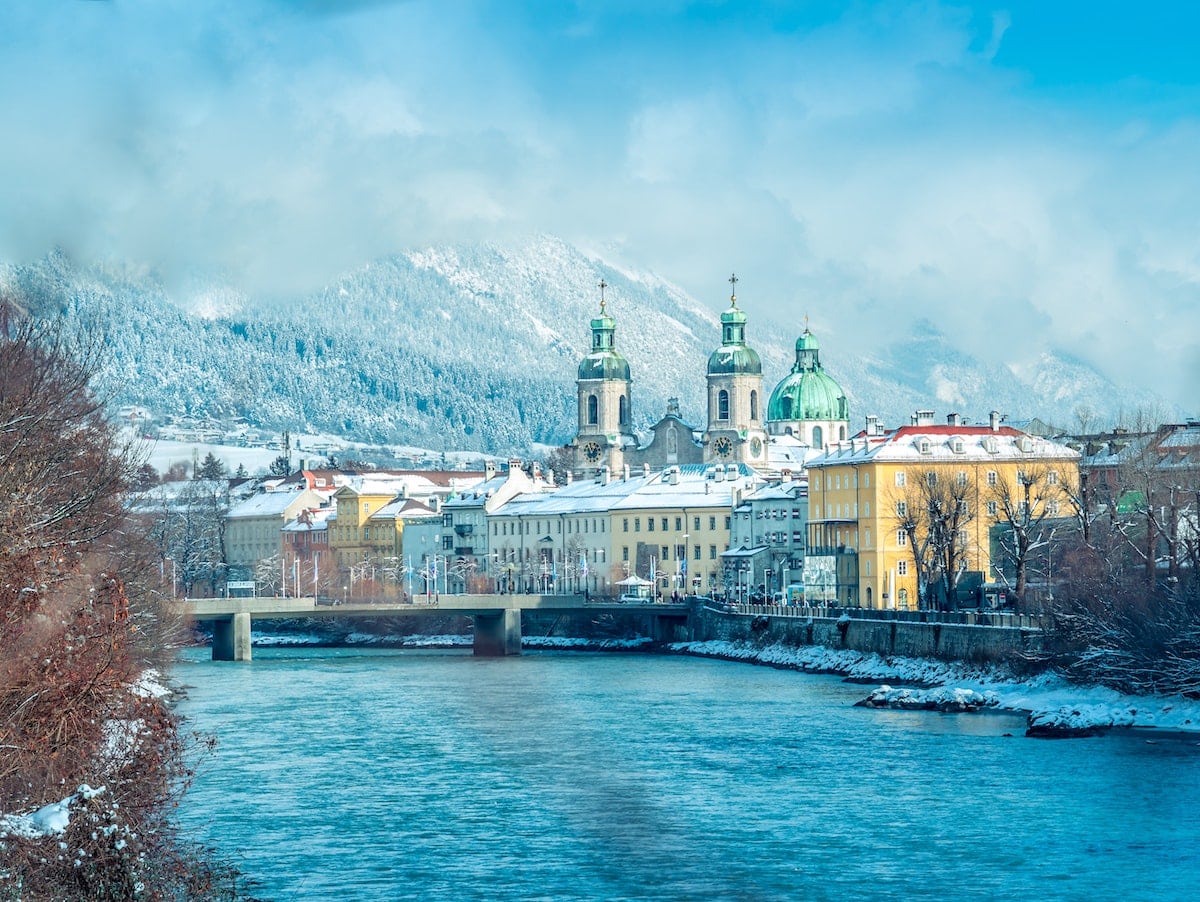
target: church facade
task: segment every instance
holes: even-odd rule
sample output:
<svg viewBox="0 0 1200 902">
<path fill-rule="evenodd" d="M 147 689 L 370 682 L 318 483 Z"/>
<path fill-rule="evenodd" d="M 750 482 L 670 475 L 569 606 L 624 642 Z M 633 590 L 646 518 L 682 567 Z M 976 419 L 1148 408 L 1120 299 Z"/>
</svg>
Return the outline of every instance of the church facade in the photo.
<svg viewBox="0 0 1200 902">
<path fill-rule="evenodd" d="M 592 339 L 590 353 L 580 362 L 577 373 L 578 429 L 569 445 L 573 475 L 586 479 L 607 469 L 613 475 L 628 470 L 656 471 L 679 464 L 743 464 L 765 473 L 777 468 L 772 459 L 802 460 L 796 449 L 822 451 L 826 443 L 846 438 L 848 422 L 847 400 L 835 381 L 820 369 L 815 338 L 807 329 L 797 342 L 797 363 L 768 399 L 764 396 L 761 360 L 746 338 L 747 315 L 738 305 L 735 275 L 729 308 L 720 315 L 721 344 L 710 354 L 707 365 L 707 422 L 701 430 L 682 420 L 677 399 L 670 399 L 665 416 L 651 427 L 643 445 L 631 427 L 632 382 L 629 364 L 615 345 L 616 322 L 607 310 L 602 280 L 600 314 L 591 320 Z"/>
</svg>

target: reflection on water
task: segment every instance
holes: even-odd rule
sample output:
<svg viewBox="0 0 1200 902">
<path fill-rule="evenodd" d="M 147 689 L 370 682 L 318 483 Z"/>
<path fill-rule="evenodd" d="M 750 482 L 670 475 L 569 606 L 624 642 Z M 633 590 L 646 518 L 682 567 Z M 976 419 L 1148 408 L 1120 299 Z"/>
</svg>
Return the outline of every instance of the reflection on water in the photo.
<svg viewBox="0 0 1200 902">
<path fill-rule="evenodd" d="M 1200 748 L 1184 739 L 1148 742 L 1140 735 L 1053 742 L 1025 739 L 1022 718 L 870 710 L 850 707 L 869 690 L 824 677 L 709 660 L 622 654 L 538 653 L 508 659 L 475 659 L 466 651 L 265 650 L 250 664 L 212 663 L 196 651 L 176 675 L 193 686 L 183 708 L 195 727 L 216 733 L 221 743 L 186 802 L 183 818 L 196 835 L 237 857 L 273 899 L 721 899 L 1102 898 L 1191 899 L 1200 880 Z"/>
</svg>

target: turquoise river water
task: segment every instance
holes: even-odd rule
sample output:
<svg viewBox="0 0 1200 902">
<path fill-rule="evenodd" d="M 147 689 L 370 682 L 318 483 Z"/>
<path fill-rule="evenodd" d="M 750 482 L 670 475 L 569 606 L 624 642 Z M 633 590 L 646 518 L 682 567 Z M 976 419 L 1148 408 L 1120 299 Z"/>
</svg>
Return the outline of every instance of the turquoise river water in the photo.
<svg viewBox="0 0 1200 902">
<path fill-rule="evenodd" d="M 1134 734 L 1056 741 L 1025 739 L 1021 717 L 875 711 L 851 706 L 869 690 L 837 679 L 700 658 L 545 651 L 504 659 L 475 659 L 468 651 L 258 650 L 250 664 L 210 662 L 204 650 L 189 651 L 175 676 L 190 689 L 180 707 L 194 729 L 217 735 L 218 751 L 203 762 L 180 815 L 191 836 L 214 846 L 259 882 L 258 896 L 275 900 L 517 899 L 844 900 L 970 899 L 1184 900 L 1200 899 L 1200 739 Z"/>
</svg>

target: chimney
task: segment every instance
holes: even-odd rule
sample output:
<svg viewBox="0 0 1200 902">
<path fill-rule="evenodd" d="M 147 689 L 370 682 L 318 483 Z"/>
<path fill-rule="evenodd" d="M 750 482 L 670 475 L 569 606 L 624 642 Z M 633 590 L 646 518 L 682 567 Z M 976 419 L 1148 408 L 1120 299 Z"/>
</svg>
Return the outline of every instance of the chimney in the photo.
<svg viewBox="0 0 1200 902">
<path fill-rule="evenodd" d="M 650 474 L 650 466 L 648 462 L 643 462 L 643 476 L 647 478 Z"/>
<path fill-rule="evenodd" d="M 917 426 L 932 426 L 934 419 L 934 411 L 930 410 L 917 410 L 912 418 L 912 425 Z"/>
<path fill-rule="evenodd" d="M 1002 418 L 1000 413 L 994 410 L 989 413 L 989 422 L 991 430 L 994 432 L 998 431 L 1000 423 Z"/>
<path fill-rule="evenodd" d="M 666 483 L 672 485 L 678 485 L 680 470 L 678 466 L 671 466 L 666 472 Z"/>
<path fill-rule="evenodd" d="M 624 464 L 622 471 L 622 475 L 623 481 L 629 481 L 630 477 L 630 467 L 628 464 Z"/>
<path fill-rule="evenodd" d="M 954 426 L 958 426 L 962 425 L 960 413 L 949 413 L 947 416 L 947 425 Z"/>
<path fill-rule="evenodd" d="M 606 464 L 600 468 L 599 474 L 597 478 L 597 482 L 602 485 L 608 485 L 610 481 L 610 467 Z"/>
<path fill-rule="evenodd" d="M 877 415 L 867 415 L 865 419 L 866 423 L 865 430 L 864 430 L 867 436 L 876 436 L 880 434 L 880 429 Z"/>
<path fill-rule="evenodd" d="M 484 467 L 485 479 L 489 480 L 495 477 L 496 473 L 496 467 L 495 462 L 491 460 L 487 460 Z"/>
<path fill-rule="evenodd" d="M 567 469 L 566 476 L 566 485 L 571 485 L 573 481 L 573 471 Z"/>
<path fill-rule="evenodd" d="M 783 469 L 781 472 L 781 481 L 784 483 L 792 483 L 792 473 L 790 469 Z"/>
</svg>

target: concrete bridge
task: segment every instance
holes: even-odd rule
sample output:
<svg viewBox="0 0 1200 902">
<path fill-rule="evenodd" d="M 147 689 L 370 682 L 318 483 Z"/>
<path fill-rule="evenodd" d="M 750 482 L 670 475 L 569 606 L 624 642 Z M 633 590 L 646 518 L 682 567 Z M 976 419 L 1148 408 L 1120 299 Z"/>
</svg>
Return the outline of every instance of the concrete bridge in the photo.
<svg viewBox="0 0 1200 902">
<path fill-rule="evenodd" d="M 407 603 L 392 600 L 352 599 L 331 603 L 329 599 L 272 597 L 189 599 L 184 601 L 186 611 L 195 621 L 212 622 L 214 629 L 212 660 L 251 661 L 251 623 L 253 618 L 274 619 L 302 617 L 345 618 L 363 617 L 453 615 L 472 616 L 474 623 L 474 654 L 480 656 L 518 655 L 521 651 L 521 612 L 526 611 L 644 614 L 653 617 L 657 634 L 665 634 L 668 629 L 688 621 L 690 607 L 686 604 L 634 604 L 593 601 L 582 595 L 495 594 L 420 596 Z"/>
</svg>

